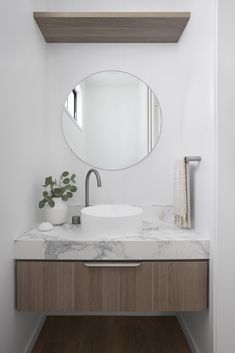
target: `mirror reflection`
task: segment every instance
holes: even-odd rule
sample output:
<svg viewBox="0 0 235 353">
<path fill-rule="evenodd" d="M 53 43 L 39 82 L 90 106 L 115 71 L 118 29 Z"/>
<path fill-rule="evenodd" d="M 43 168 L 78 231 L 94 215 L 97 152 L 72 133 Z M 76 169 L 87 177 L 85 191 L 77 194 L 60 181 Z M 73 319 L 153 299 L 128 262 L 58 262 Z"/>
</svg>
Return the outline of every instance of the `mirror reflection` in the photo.
<svg viewBox="0 0 235 353">
<path fill-rule="evenodd" d="M 159 103 L 154 93 L 143 81 L 132 75 L 124 72 L 114 71 L 105 71 L 94 74 L 88 77 L 76 85 L 69 94 L 64 104 L 62 119 L 62 126 L 64 135 L 67 142 L 72 151 L 81 159 L 88 164 L 97 168 L 113 170 L 127 168 L 139 162 L 151 153 L 157 142 L 161 131 L 161 111 Z"/>
</svg>

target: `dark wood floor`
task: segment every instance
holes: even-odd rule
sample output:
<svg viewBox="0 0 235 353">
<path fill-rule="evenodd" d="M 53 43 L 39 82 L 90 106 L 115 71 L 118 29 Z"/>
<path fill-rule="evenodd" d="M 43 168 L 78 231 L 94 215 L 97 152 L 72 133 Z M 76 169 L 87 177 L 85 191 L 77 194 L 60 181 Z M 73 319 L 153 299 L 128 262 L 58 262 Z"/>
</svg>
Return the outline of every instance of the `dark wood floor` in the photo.
<svg viewBox="0 0 235 353">
<path fill-rule="evenodd" d="M 32 353 L 192 353 L 183 334 L 176 318 L 172 317 L 121 317 L 78 316 L 49 316 L 46 320 Z"/>
</svg>

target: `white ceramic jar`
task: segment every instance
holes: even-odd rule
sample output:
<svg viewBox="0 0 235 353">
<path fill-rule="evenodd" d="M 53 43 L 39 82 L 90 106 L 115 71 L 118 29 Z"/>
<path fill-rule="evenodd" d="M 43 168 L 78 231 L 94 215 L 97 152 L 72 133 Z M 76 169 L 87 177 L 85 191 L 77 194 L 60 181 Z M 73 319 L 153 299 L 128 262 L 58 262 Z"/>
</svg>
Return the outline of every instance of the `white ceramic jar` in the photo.
<svg viewBox="0 0 235 353">
<path fill-rule="evenodd" d="M 50 205 L 46 205 L 46 220 L 52 224 L 55 225 L 60 225 L 65 223 L 67 216 L 68 211 L 68 207 L 65 203 L 65 202 L 60 199 L 62 198 L 54 198 L 53 201 L 55 202 L 55 206 L 53 207 L 48 206 Z"/>
</svg>

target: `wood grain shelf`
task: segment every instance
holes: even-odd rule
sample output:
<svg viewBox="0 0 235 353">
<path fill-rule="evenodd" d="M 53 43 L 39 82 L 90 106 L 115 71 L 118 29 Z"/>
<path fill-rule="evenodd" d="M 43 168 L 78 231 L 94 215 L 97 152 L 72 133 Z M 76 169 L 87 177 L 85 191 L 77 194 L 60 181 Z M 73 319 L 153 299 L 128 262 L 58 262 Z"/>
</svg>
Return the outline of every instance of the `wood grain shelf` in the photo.
<svg viewBox="0 0 235 353">
<path fill-rule="evenodd" d="M 46 42 L 51 43 L 174 43 L 178 42 L 190 18 L 190 12 L 34 12 L 33 15 Z"/>
</svg>

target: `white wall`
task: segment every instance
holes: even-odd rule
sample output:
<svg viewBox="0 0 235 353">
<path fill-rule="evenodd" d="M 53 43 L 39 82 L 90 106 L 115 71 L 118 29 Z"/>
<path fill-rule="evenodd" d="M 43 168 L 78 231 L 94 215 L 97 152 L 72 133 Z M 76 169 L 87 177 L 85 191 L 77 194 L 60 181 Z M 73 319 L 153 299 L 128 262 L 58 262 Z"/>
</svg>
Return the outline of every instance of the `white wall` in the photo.
<svg viewBox="0 0 235 353">
<path fill-rule="evenodd" d="M 191 111 L 196 106 L 200 107 L 200 114 L 198 118 L 199 131 L 198 140 L 198 149 L 194 148 L 194 153 L 204 154 L 199 141 L 202 136 L 208 135 L 208 127 L 205 123 L 208 119 L 209 103 L 207 97 L 210 87 L 210 61 L 203 58 L 210 55 L 210 49 L 207 45 L 211 38 L 210 24 L 213 17 L 212 0 L 205 3 L 201 1 L 178 1 L 176 6 L 175 1 L 160 1 L 146 1 L 144 3 L 128 1 L 122 3 L 102 1 L 98 4 L 94 1 L 83 2 L 79 1 L 55 2 L 51 1 L 47 4 L 46 9 L 71 10 L 143 10 L 147 11 L 162 10 L 191 10 L 193 14 L 179 44 L 160 45 L 150 44 L 143 45 L 135 44 L 75 44 L 48 45 L 49 60 L 47 76 L 48 80 L 48 113 L 53 131 L 53 143 L 51 152 L 55 170 L 58 174 L 64 167 L 78 173 L 80 181 L 80 189 L 76 201 L 84 203 L 84 177 L 89 167 L 72 155 L 63 139 L 59 121 L 62 107 L 68 93 L 77 82 L 90 74 L 101 70 L 114 69 L 127 71 L 140 77 L 155 91 L 163 112 L 163 131 L 157 147 L 152 154 L 139 165 L 120 172 L 101 172 L 103 183 L 102 190 L 94 187 L 91 193 L 94 202 L 121 202 L 147 204 L 172 204 L 172 189 L 173 161 L 180 153 L 180 146 L 182 119 L 187 120 L 188 111 L 185 107 L 185 101 L 189 101 Z M 201 217 L 206 220 L 206 215 L 202 212 Z"/>
<path fill-rule="evenodd" d="M 32 17 L 32 1 L 26 0 L 19 1 L 9 0 L 0 2 L 1 19 L 0 24 L 0 107 L 1 111 L 0 120 L 0 162 L 1 206 L 0 265 L 0 353 L 23 353 L 34 330 L 38 325 L 40 317 L 36 315 L 17 313 L 15 309 L 14 268 L 13 238 L 28 229 L 40 217 L 37 205 L 39 194 L 39 186 L 46 171 L 47 157 L 46 153 L 47 143 L 47 134 L 46 119 L 44 110 L 45 78 L 45 45 L 42 40 Z"/>
<path fill-rule="evenodd" d="M 218 3 L 218 94 L 218 144 L 217 148 L 218 152 L 218 191 L 217 214 L 217 228 L 216 291 L 215 303 L 216 325 L 215 337 L 216 339 L 216 353 L 233 353 L 235 350 L 235 337 L 234 333 L 235 317 L 235 307 L 234 303 L 235 293 L 235 284 L 234 280 L 235 276 L 234 253 L 235 244 L 234 229 L 234 218 L 235 208 L 234 204 L 235 196 L 234 178 L 235 172 L 235 161 L 234 157 L 235 145 L 235 101 L 234 97 L 235 87 L 235 43 L 234 39 L 235 27 L 234 17 L 235 9 L 235 5 L 234 1 L 224 0 L 219 0 Z"/>
<path fill-rule="evenodd" d="M 191 171 L 192 181 L 191 183 L 193 224 L 201 234 L 207 235 L 211 238 L 210 277 L 209 308 L 208 312 L 198 313 L 187 313 L 180 316 L 190 335 L 197 353 L 213 353 L 213 319 L 214 297 L 214 255 L 215 233 L 215 108 L 215 97 L 216 31 L 216 5 L 212 3 L 207 5 L 211 12 L 210 20 L 200 17 L 194 22 L 197 28 L 207 26 L 207 35 L 203 34 L 192 42 L 191 54 L 197 41 L 200 42 L 200 49 L 197 56 L 198 68 L 196 69 L 190 60 L 186 67 L 189 73 L 187 85 L 185 92 L 185 99 L 182 105 L 181 136 L 181 153 L 185 153 L 188 155 L 198 155 L 202 156 L 202 162 L 198 165 L 191 165 Z"/>
<path fill-rule="evenodd" d="M 173 94 L 173 103 L 168 106 L 166 97 L 169 90 L 167 83 L 163 76 L 157 73 L 153 76 L 149 66 L 154 67 L 155 54 L 161 56 L 161 49 L 149 45 L 147 53 L 142 52 L 139 61 L 135 60 L 139 53 L 139 46 L 135 45 L 124 46 L 120 45 L 65 45 L 57 46 L 52 45 L 48 48 L 49 56 L 48 76 L 49 80 L 48 87 L 48 115 L 51 120 L 51 129 L 53 129 L 53 137 L 54 145 L 51 151 L 55 169 L 59 173 L 62 167 L 62 163 L 66 162 L 65 168 L 76 171 L 80 178 L 80 184 L 82 188 L 79 192 L 77 202 L 84 203 L 84 177 L 89 167 L 73 156 L 64 141 L 59 123 L 62 106 L 68 92 L 77 81 L 94 72 L 105 69 L 119 69 L 132 72 L 154 87 L 163 110 L 163 116 L 172 116 L 171 121 L 164 120 L 163 137 L 152 155 L 137 166 L 121 172 L 108 172 L 102 171 L 103 186 L 102 190 L 92 190 L 93 202 L 121 202 L 153 204 L 152 203 L 168 204 L 172 203 L 172 161 L 177 153 L 179 127 L 176 121 L 179 119 L 178 96 Z M 166 60 L 170 68 L 170 57 L 167 53 L 173 52 L 171 46 L 166 46 L 166 58 L 161 58 L 161 62 Z M 158 86 L 162 86 L 163 93 L 162 98 Z M 176 91 L 180 76 L 178 82 L 174 82 Z M 167 185 L 165 189 L 159 186 L 163 184 Z M 136 179 L 136 173 L 141 177 Z M 152 168 L 154 163 L 157 168 Z M 171 145 L 169 149 L 169 141 L 171 141 Z M 159 66 L 158 72 L 162 71 Z M 52 91 L 57 92 L 55 96 Z M 147 174 L 145 170 L 151 171 Z M 168 68 L 168 73 L 172 70 Z"/>
</svg>

